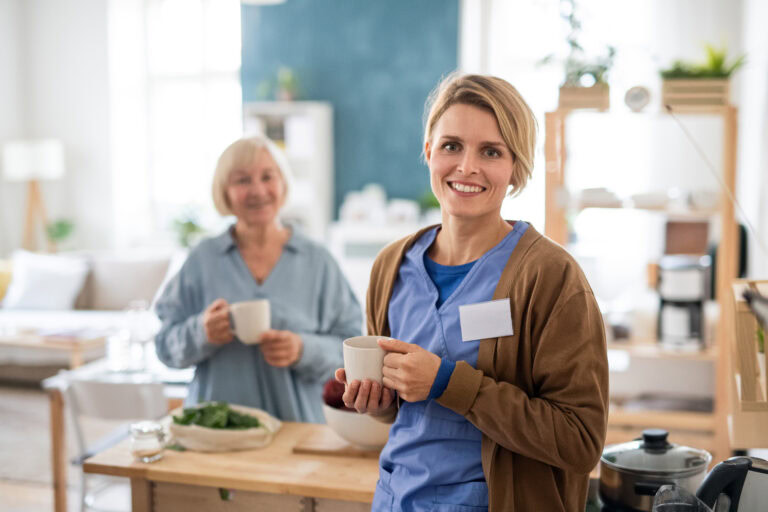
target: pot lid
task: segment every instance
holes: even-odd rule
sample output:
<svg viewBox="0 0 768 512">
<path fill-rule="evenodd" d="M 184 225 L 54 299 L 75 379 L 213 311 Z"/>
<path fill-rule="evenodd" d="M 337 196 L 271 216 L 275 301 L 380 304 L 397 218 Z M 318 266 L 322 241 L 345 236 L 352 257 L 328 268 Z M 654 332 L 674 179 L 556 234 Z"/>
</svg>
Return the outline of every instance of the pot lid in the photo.
<svg viewBox="0 0 768 512">
<path fill-rule="evenodd" d="M 707 451 L 667 442 L 668 431 L 660 429 L 648 429 L 643 431 L 642 437 L 630 442 L 609 446 L 603 451 L 601 462 L 618 470 L 635 472 L 676 474 L 680 476 L 688 474 L 695 474 L 705 471 L 712 457 Z"/>
</svg>

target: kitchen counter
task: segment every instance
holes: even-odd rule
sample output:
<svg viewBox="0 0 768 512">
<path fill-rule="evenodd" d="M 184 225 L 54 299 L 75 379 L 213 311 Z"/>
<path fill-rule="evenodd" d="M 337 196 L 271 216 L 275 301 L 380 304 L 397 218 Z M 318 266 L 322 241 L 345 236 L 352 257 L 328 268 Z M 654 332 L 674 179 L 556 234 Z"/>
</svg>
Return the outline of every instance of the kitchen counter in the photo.
<svg viewBox="0 0 768 512">
<path fill-rule="evenodd" d="M 269 511 L 274 510 L 358 512 L 370 510 L 378 475 L 378 459 L 370 458 L 294 454 L 292 450 L 294 446 L 309 436 L 330 428 L 325 425 L 285 422 L 271 444 L 259 450 L 219 453 L 166 450 L 162 460 L 152 463 L 143 463 L 133 460 L 127 440 L 86 460 L 83 467 L 85 473 L 95 473 L 130 478 L 131 485 L 133 512 L 141 512 L 175 510 L 212 510 L 221 508 L 223 496 L 228 496 L 227 510 Z"/>
</svg>

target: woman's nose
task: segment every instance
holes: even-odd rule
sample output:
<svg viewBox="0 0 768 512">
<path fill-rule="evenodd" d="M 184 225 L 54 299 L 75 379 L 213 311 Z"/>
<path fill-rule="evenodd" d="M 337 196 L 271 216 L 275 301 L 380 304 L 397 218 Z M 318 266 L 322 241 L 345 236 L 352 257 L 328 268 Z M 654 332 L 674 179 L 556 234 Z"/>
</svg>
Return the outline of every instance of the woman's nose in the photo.
<svg viewBox="0 0 768 512">
<path fill-rule="evenodd" d="M 469 151 L 465 151 L 459 163 L 458 170 L 466 174 L 471 174 L 477 172 L 477 158 L 474 153 Z"/>
<path fill-rule="evenodd" d="M 266 192 L 266 186 L 259 180 L 254 180 L 250 185 L 248 189 L 248 194 L 255 196 L 263 196 Z"/>
</svg>

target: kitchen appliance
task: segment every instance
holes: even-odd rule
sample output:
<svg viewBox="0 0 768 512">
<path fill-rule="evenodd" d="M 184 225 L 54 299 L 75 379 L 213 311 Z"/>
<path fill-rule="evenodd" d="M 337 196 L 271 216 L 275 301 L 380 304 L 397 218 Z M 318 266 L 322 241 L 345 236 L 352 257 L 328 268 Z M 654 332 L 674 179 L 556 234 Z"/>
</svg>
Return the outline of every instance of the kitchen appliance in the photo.
<svg viewBox="0 0 768 512">
<path fill-rule="evenodd" d="M 673 512 L 680 511 L 693 512 L 697 511 L 704 512 L 710 511 L 721 512 L 760 512 L 768 510 L 768 461 L 753 457 L 734 457 L 715 466 L 702 483 L 695 496 L 685 489 L 673 485 L 663 486 L 655 496 L 652 512 Z"/>
<path fill-rule="evenodd" d="M 709 256 L 665 255 L 659 261 L 659 274 L 657 288 L 660 299 L 660 316 L 658 326 L 658 339 L 664 345 L 683 346 L 693 344 L 704 344 L 704 305 L 709 295 L 711 260 Z"/>
<path fill-rule="evenodd" d="M 697 492 L 697 497 L 705 504 L 714 509 L 716 503 L 726 495 L 730 503 L 729 512 L 759 512 L 768 510 L 768 461 L 754 457 L 734 457 L 721 463 L 717 464 L 704 480 Z"/>
<path fill-rule="evenodd" d="M 654 495 L 664 485 L 672 484 L 695 493 L 704 478 L 712 456 L 706 451 L 667 442 L 668 432 L 660 429 L 643 430 L 642 437 L 630 442 L 606 447 L 601 457 L 600 468 L 599 497 L 601 501 L 602 511 L 643 512 L 651 512 Z"/>
</svg>

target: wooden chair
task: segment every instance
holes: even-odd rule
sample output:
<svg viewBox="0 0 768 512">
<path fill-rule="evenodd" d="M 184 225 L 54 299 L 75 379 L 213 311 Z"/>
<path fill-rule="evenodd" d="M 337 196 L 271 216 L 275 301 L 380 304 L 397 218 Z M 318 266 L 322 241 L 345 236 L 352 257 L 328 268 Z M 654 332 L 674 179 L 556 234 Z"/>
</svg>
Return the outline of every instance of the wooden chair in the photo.
<svg viewBox="0 0 768 512">
<path fill-rule="evenodd" d="M 759 281 L 739 279 L 734 281 L 732 288 L 733 292 L 733 336 L 730 351 L 732 377 L 731 382 L 731 413 L 729 417 L 729 428 L 732 449 L 768 448 L 768 378 L 766 378 L 766 353 L 758 350 L 758 322 L 742 295 L 746 289 L 753 289 L 764 295 L 768 295 L 768 280 Z"/>
</svg>

